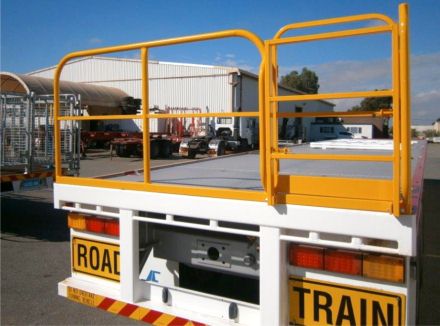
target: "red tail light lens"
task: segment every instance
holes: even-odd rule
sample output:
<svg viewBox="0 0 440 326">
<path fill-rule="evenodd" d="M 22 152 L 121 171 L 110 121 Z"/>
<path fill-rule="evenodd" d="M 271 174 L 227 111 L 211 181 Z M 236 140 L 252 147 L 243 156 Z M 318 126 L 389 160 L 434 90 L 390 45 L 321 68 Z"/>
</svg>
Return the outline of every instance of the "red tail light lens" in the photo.
<svg viewBox="0 0 440 326">
<path fill-rule="evenodd" d="M 358 253 L 328 249 L 327 249 L 325 253 L 325 270 L 335 272 L 356 275 L 362 275 L 362 255 Z"/>
<path fill-rule="evenodd" d="M 104 233 L 105 231 L 105 220 L 95 217 L 90 217 L 86 219 L 86 222 L 87 230 L 91 232 L 100 233 Z"/>
<path fill-rule="evenodd" d="M 109 235 L 115 236 L 119 236 L 119 221 L 118 219 L 114 219 L 112 220 L 107 220 L 105 223 L 105 233 Z"/>
<path fill-rule="evenodd" d="M 289 259 L 291 264 L 297 266 L 301 267 L 319 269 L 323 269 L 324 265 L 324 251 L 322 248 L 300 245 L 293 245 L 293 243 L 290 247 Z"/>
</svg>

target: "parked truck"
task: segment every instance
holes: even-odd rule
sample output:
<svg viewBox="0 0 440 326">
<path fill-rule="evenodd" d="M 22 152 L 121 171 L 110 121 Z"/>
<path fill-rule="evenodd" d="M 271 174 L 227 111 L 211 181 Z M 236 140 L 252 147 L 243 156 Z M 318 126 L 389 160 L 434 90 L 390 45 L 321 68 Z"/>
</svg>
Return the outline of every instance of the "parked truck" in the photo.
<svg viewBox="0 0 440 326">
<path fill-rule="evenodd" d="M 210 156 L 221 156 L 228 152 L 236 153 L 258 148 L 258 120 L 254 118 L 236 118 L 229 117 L 225 118 L 216 118 L 214 123 L 208 125 L 208 132 L 203 136 L 184 138 L 180 144 L 179 150 L 179 154 L 184 157 L 195 158 L 197 154 L 207 154 Z"/>
<path fill-rule="evenodd" d="M 241 37 L 251 42 L 261 56 L 259 111 L 248 113 L 239 112 L 227 113 L 235 118 L 257 117 L 259 129 L 259 152 L 155 169 L 145 169 L 143 174 L 106 179 L 75 178 L 64 176 L 58 163 L 54 188 L 54 207 L 68 211 L 71 249 L 71 274 L 58 284 L 58 294 L 79 303 L 155 325 L 328 325 L 415 324 L 418 283 L 418 242 L 426 142 L 410 140 L 409 113 L 407 4 L 399 7 L 399 22 L 380 14 L 367 14 L 286 25 L 272 38 L 264 42 L 253 33 L 242 30 L 232 30 L 70 53 L 59 63 L 54 82 L 54 98 L 58 99 L 58 81 L 65 62 L 77 57 L 114 51 L 140 49 L 143 67 L 147 65 L 149 48 L 229 37 Z M 392 34 L 392 84 L 400 86 L 385 90 L 328 94 L 302 94 L 282 96 L 277 95 L 277 47 L 294 42 L 315 41 L 378 33 Z M 344 140 L 346 147 L 326 145 L 316 149 L 304 144 L 291 149 L 278 147 L 278 118 L 304 117 L 302 112 L 278 112 L 276 103 L 329 98 L 378 97 L 393 96 L 393 140 Z M 294 29 L 364 21 L 367 27 L 308 35 L 283 37 L 284 32 Z M 143 68 L 143 105 L 148 108 L 148 70 Z M 60 122 L 70 118 L 60 116 L 55 102 L 56 136 Z M 57 164 L 60 158 L 59 140 L 55 138 Z M 369 112 L 344 112 L 345 116 L 365 115 Z M 143 143 L 144 161 L 149 145 Z M 336 116 L 342 113 L 330 111 L 327 116 Z"/>
</svg>

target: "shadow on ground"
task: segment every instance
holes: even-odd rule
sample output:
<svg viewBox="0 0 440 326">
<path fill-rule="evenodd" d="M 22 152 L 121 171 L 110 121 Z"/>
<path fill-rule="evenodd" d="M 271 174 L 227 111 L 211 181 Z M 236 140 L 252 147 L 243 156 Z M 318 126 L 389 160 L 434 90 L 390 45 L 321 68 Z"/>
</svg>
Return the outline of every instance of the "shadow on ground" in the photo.
<svg viewBox="0 0 440 326">
<path fill-rule="evenodd" d="M 2 193 L 1 204 L 1 224 L 2 240 L 14 241 L 7 235 L 16 235 L 21 237 L 34 238 L 39 240 L 54 241 L 54 242 L 69 241 L 69 231 L 67 224 L 66 212 L 61 210 L 54 210 L 52 201 L 45 198 L 38 198 L 25 194 L 27 193 L 18 194 Z"/>
</svg>

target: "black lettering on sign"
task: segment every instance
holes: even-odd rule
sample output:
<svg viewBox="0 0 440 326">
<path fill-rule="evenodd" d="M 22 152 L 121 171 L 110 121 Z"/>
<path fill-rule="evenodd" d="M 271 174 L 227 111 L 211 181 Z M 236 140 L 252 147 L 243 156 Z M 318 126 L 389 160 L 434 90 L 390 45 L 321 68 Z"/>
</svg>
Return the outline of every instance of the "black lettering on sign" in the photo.
<svg viewBox="0 0 440 326">
<path fill-rule="evenodd" d="M 318 322 L 319 322 L 319 310 L 323 310 L 326 314 L 326 320 L 327 324 L 332 324 L 332 310 L 331 312 L 332 299 L 331 295 L 325 292 L 315 290 L 313 295 L 314 299 L 314 320 Z M 322 303 L 320 298 L 324 298 L 324 303 L 323 301 Z"/>
<path fill-rule="evenodd" d="M 92 269 L 97 270 L 99 269 L 100 262 L 99 251 L 97 247 L 95 246 L 91 246 L 90 249 L 89 253 L 90 265 Z"/>
<path fill-rule="evenodd" d="M 367 323 L 367 303 L 366 299 L 361 299 L 360 302 L 360 310 L 361 308 L 360 315 L 360 324 L 362 325 L 366 325 Z"/>
<path fill-rule="evenodd" d="M 386 318 L 384 312 L 383 312 L 381 307 L 380 302 L 374 301 L 372 303 L 373 323 L 375 325 L 379 325 L 379 318 L 380 320 L 380 324 L 383 325 L 392 325 L 393 323 L 393 305 L 388 303 L 387 306 L 387 317 L 389 318 Z"/>
<path fill-rule="evenodd" d="M 78 247 L 77 262 L 78 266 L 84 265 L 83 266 L 86 268 L 88 267 L 87 260 L 87 248 L 86 246 L 82 244 L 78 244 L 77 249 Z M 83 264 L 82 263 L 83 260 Z"/>
<path fill-rule="evenodd" d="M 305 300 L 305 293 L 310 293 L 310 290 L 305 288 L 299 287 L 293 287 L 293 291 L 295 291 L 299 293 L 299 316 L 302 320 L 304 317 L 304 310 L 305 304 L 304 306 Z"/>
<path fill-rule="evenodd" d="M 114 258 L 113 256 L 114 270 L 114 274 L 119 275 L 120 275 L 119 267 L 117 263 L 119 260 L 119 255 L 120 255 L 119 251 L 115 251 L 113 254 Z"/>
<path fill-rule="evenodd" d="M 104 272 L 107 268 L 107 272 L 112 273 L 112 268 L 110 258 L 110 254 L 108 250 L 104 250 L 102 263 L 101 270 L 102 271 Z"/>
<path fill-rule="evenodd" d="M 350 325 L 355 325 L 356 321 L 354 313 L 352 304 L 351 299 L 349 296 L 343 295 L 339 306 L 336 323 L 337 325 L 341 325 L 343 320 L 345 320 L 349 321 Z"/>
</svg>

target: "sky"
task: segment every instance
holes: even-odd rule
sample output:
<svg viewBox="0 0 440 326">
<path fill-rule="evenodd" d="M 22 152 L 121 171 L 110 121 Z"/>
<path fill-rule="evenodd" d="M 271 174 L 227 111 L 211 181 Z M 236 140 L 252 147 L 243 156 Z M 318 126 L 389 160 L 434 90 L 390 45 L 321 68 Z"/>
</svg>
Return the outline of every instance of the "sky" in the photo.
<svg viewBox="0 0 440 326">
<path fill-rule="evenodd" d="M 1 0 L 1 45 L 0 70 L 16 73 L 25 73 L 56 65 L 66 53 L 80 50 L 204 33 L 229 29 L 247 29 L 265 40 L 271 39 L 282 26 L 290 23 L 366 13 L 382 13 L 397 21 L 399 1 L 391 0 L 265 0 L 203 0 L 172 1 L 132 0 L 121 1 L 117 0 Z M 279 76 L 307 67 L 319 75 L 320 93 L 382 89 L 391 87 L 390 76 L 390 36 L 381 34 L 367 37 L 346 38 L 341 40 L 311 42 L 279 48 Z M 440 115 L 440 0 L 409 0 L 410 25 L 411 82 L 412 123 L 419 125 L 432 124 Z M 238 67 L 258 74 L 260 57 L 254 46 L 246 40 L 236 38 L 151 49 L 149 58 L 153 60 Z M 336 110 L 346 110 L 358 103 L 359 99 L 347 100 L 332 100 L 336 105 Z M 112 54 L 119 57 L 139 58 L 139 51 Z M 376 26 L 379 21 L 370 21 L 363 24 L 346 25 L 341 28 Z M 315 28 L 297 32 L 304 34 L 330 30 L 326 28 Z"/>
</svg>

